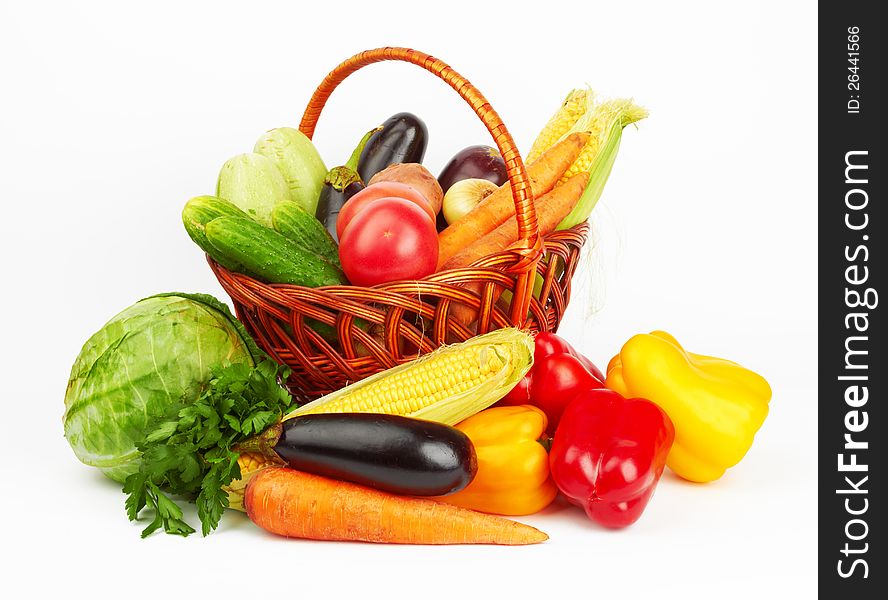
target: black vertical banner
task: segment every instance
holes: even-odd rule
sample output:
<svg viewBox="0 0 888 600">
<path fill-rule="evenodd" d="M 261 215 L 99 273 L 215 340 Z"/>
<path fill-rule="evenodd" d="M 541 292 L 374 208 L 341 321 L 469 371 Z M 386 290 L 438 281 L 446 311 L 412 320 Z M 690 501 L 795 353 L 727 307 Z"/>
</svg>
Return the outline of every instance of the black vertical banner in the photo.
<svg viewBox="0 0 888 600">
<path fill-rule="evenodd" d="M 888 561 L 886 557 L 886 463 L 888 459 L 888 410 L 888 368 L 883 351 L 888 335 L 882 302 L 888 302 L 884 246 L 888 231 L 884 208 L 888 167 L 885 160 L 886 136 L 884 113 L 888 110 L 883 81 L 888 65 L 885 40 L 888 35 L 888 23 L 876 16 L 877 3 L 832 1 L 819 3 L 818 61 L 819 111 L 819 282 L 819 583 L 823 597 L 863 599 L 888 597 Z"/>
</svg>

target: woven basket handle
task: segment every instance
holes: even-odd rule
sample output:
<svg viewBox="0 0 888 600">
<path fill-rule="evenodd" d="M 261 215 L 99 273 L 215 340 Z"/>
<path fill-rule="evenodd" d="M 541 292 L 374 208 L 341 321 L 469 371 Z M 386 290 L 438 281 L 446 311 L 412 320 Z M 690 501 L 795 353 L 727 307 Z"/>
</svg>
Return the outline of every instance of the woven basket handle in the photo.
<svg viewBox="0 0 888 600">
<path fill-rule="evenodd" d="M 524 249 L 523 269 L 528 270 L 540 251 L 537 220 L 532 193 L 525 167 L 514 141 L 499 116 L 482 94 L 469 81 L 443 62 L 427 54 L 407 48 L 386 47 L 361 52 L 344 61 L 329 73 L 315 91 L 303 115 L 299 129 L 311 140 L 320 114 L 332 92 L 347 77 L 363 67 L 378 62 L 393 60 L 408 62 L 421 67 L 435 75 L 452 87 L 472 108 L 491 134 L 505 163 L 515 205 L 519 236 L 519 240 L 515 247 L 519 252 Z"/>
</svg>

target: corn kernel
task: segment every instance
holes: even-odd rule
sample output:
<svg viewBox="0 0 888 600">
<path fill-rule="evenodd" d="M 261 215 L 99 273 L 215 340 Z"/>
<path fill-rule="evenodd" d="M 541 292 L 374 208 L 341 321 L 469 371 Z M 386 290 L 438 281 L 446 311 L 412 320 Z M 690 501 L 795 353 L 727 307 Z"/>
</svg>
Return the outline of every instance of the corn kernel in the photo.
<svg viewBox="0 0 888 600">
<path fill-rule="evenodd" d="M 568 134 L 577 122 L 594 104 L 595 95 L 593 91 L 588 89 L 576 89 L 571 91 L 556 113 L 552 116 L 534 142 L 532 147 L 526 158 L 527 163 L 535 161 L 544 152 Z"/>
</svg>

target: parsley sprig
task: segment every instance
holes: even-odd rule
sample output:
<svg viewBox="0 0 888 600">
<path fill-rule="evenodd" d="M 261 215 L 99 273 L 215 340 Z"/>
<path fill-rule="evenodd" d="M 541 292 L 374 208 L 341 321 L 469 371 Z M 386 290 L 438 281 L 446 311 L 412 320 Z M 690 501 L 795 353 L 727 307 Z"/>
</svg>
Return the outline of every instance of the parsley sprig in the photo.
<svg viewBox="0 0 888 600">
<path fill-rule="evenodd" d="M 186 536 L 196 531 L 182 519 L 183 511 L 171 495 L 195 501 L 204 537 L 216 528 L 228 503 L 228 496 L 223 488 L 241 475 L 234 446 L 278 422 L 292 401 L 291 395 L 278 383 L 289 375 L 290 370 L 266 358 L 255 367 L 241 363 L 214 370 L 207 388 L 193 404 L 171 406 L 164 414 L 150 422 L 143 440 L 136 446 L 142 453 L 140 470 L 126 479 L 123 491 L 128 495 L 125 505 L 130 520 L 138 520 L 140 512 L 145 508 L 153 509 L 154 519 L 142 532 L 143 539 L 162 527 L 166 533 Z"/>
</svg>

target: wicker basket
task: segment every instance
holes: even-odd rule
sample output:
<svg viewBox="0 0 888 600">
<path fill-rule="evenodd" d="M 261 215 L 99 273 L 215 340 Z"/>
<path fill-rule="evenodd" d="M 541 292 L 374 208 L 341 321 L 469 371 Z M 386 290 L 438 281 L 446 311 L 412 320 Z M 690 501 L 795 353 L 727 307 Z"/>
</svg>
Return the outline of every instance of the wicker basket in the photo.
<svg viewBox="0 0 888 600">
<path fill-rule="evenodd" d="M 319 116 L 330 94 L 345 78 L 366 65 L 394 59 L 418 65 L 446 82 L 468 103 L 489 130 L 505 162 L 516 207 L 520 241 L 508 251 L 483 258 L 469 268 L 441 271 L 421 280 L 393 282 L 373 287 L 341 286 L 314 288 L 280 284 L 267 284 L 231 271 L 208 259 L 219 282 L 233 300 L 237 315 L 265 351 L 293 370 L 288 385 L 298 399 L 311 399 L 435 349 L 443 344 L 466 340 L 474 335 L 503 327 L 517 326 L 533 332 L 556 330 L 570 298 L 571 282 L 588 230 L 587 223 L 540 238 L 527 174 L 513 140 L 493 108 L 473 85 L 443 62 L 424 53 L 404 48 L 382 48 L 358 53 L 331 71 L 313 94 L 300 123 L 300 130 L 311 139 Z M 471 326 L 460 322 L 449 313 L 455 304 L 463 304 L 477 312 L 478 318 Z M 330 342 L 314 330 L 307 318 L 335 327 L 338 339 Z"/>
</svg>

